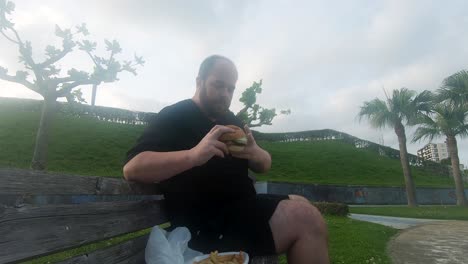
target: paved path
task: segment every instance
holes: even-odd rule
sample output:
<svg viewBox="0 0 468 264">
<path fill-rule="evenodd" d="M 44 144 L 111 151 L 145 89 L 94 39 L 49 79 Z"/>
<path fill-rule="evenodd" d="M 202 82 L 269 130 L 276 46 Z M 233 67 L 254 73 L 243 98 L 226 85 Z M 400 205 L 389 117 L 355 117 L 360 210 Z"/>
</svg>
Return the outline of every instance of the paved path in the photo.
<svg viewBox="0 0 468 264">
<path fill-rule="evenodd" d="M 379 224 L 391 227 L 398 229 L 404 229 L 425 223 L 441 221 L 443 220 L 424 219 L 410 218 L 393 217 L 385 216 L 370 215 L 362 214 L 350 214 L 350 218 L 358 220 L 370 222 Z"/>
<path fill-rule="evenodd" d="M 393 217 L 357 214 L 351 214 L 350 217 L 354 219 L 376 223 L 399 229 L 404 229 L 391 240 L 388 247 L 389 254 L 394 264 L 468 264 L 468 221 L 440 220 Z"/>
<path fill-rule="evenodd" d="M 394 264 L 464 264 L 468 263 L 468 221 L 435 221 L 407 229 L 402 231 L 393 239 L 389 243 L 388 251 L 392 259 Z"/>
</svg>

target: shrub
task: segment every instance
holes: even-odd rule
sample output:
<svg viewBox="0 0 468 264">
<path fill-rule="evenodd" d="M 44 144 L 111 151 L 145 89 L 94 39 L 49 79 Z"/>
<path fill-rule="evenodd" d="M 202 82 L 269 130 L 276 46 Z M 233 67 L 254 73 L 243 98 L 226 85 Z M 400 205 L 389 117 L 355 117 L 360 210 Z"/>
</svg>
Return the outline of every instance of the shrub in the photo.
<svg viewBox="0 0 468 264">
<path fill-rule="evenodd" d="M 349 208 L 347 204 L 339 203 L 319 202 L 312 202 L 313 205 L 324 215 L 346 216 L 349 214 Z"/>
</svg>

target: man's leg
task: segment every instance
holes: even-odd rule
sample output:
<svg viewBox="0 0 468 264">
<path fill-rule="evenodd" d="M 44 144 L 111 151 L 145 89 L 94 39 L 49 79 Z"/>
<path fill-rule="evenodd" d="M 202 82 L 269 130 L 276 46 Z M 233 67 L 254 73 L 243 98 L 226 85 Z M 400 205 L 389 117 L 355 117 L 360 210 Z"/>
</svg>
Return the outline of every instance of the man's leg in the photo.
<svg viewBox="0 0 468 264">
<path fill-rule="evenodd" d="M 290 195 L 288 200 L 281 201 L 278 205 L 269 221 L 276 247 L 277 253 L 287 253 L 288 263 L 291 264 L 329 263 L 328 250 L 328 237 L 326 225 L 319 211 L 306 199 L 300 196 L 294 195 Z"/>
</svg>

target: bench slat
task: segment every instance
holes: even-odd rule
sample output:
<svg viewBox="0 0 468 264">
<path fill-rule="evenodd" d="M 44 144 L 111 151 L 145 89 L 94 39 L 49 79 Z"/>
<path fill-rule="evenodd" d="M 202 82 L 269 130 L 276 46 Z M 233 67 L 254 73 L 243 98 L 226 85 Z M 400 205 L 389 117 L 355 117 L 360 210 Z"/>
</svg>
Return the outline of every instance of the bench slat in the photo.
<svg viewBox="0 0 468 264">
<path fill-rule="evenodd" d="M 29 170 L 15 169 L 0 169 L 0 194 L 48 195 L 57 194 L 147 194 L 155 194 L 160 193 L 156 185 L 132 183 L 119 178 L 114 178 L 90 176 L 68 175 L 55 174 Z"/>
<path fill-rule="evenodd" d="M 272 255 L 274 256 L 270 256 L 256 257 L 251 260 L 253 261 L 250 261 L 250 264 L 277 264 L 279 263 L 278 258 L 278 256 Z"/>
<path fill-rule="evenodd" d="M 140 237 L 139 237 L 114 246 L 92 252 L 88 254 L 79 256 L 60 262 L 59 264 L 145 264 L 144 258 L 145 258 L 144 254 L 146 245 L 149 235 L 145 235 Z"/>
<path fill-rule="evenodd" d="M 37 205 L 68 204 L 77 204 L 99 202 L 133 201 L 154 200 L 163 200 L 165 196 L 161 195 L 13 195 L 9 194 L 5 195 L 0 194 L 0 205 L 6 206 L 15 207 L 21 206 L 26 204 L 31 205 Z"/>
<path fill-rule="evenodd" d="M 95 251 L 88 254 L 79 256 L 60 262 L 59 264 L 120 264 L 128 263 L 131 264 L 145 264 L 145 257 L 144 252 L 149 235 L 145 235 L 125 242 L 121 244 L 112 246 L 107 248 Z M 278 256 L 265 256 L 263 257 L 256 257 L 251 260 L 249 264 L 278 264 Z"/>
<path fill-rule="evenodd" d="M 27 205 L 20 207 L 0 207 L 0 263 L 21 260 L 56 252 L 127 233 L 132 232 L 164 223 L 168 220 L 164 211 L 163 201 L 141 201 L 139 202 L 111 202 L 89 203 L 74 205 L 58 205 L 36 206 Z"/>
</svg>

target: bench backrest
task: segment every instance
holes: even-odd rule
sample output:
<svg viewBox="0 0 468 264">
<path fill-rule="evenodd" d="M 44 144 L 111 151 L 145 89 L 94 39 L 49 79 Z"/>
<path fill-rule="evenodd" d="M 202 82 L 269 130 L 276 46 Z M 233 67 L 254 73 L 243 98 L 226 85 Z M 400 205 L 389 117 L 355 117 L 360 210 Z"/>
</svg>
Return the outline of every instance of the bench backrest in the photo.
<svg viewBox="0 0 468 264">
<path fill-rule="evenodd" d="M 159 194 L 156 185 L 142 185 L 128 182 L 122 179 L 85 176 L 53 174 L 26 170 L 8 169 L 0 169 L 0 263 L 15 262 L 49 254 L 151 227 L 168 222 L 164 210 L 163 197 Z M 144 236 L 92 254 L 74 258 L 64 263 L 142 263 L 147 236 Z"/>
<path fill-rule="evenodd" d="M 130 183 L 122 179 L 45 173 L 34 171 L 14 169 L 0 169 L 0 263 L 14 263 L 78 247 L 95 242 L 162 224 L 168 221 L 165 211 L 163 198 L 156 185 Z M 73 257 L 59 263 L 74 264 L 139 264 L 144 263 L 144 252 L 147 241 L 149 235 L 144 235 L 115 245 L 86 254 Z M 251 264 L 274 264 L 279 262 L 277 256 L 264 256 L 251 259 Z"/>
</svg>

